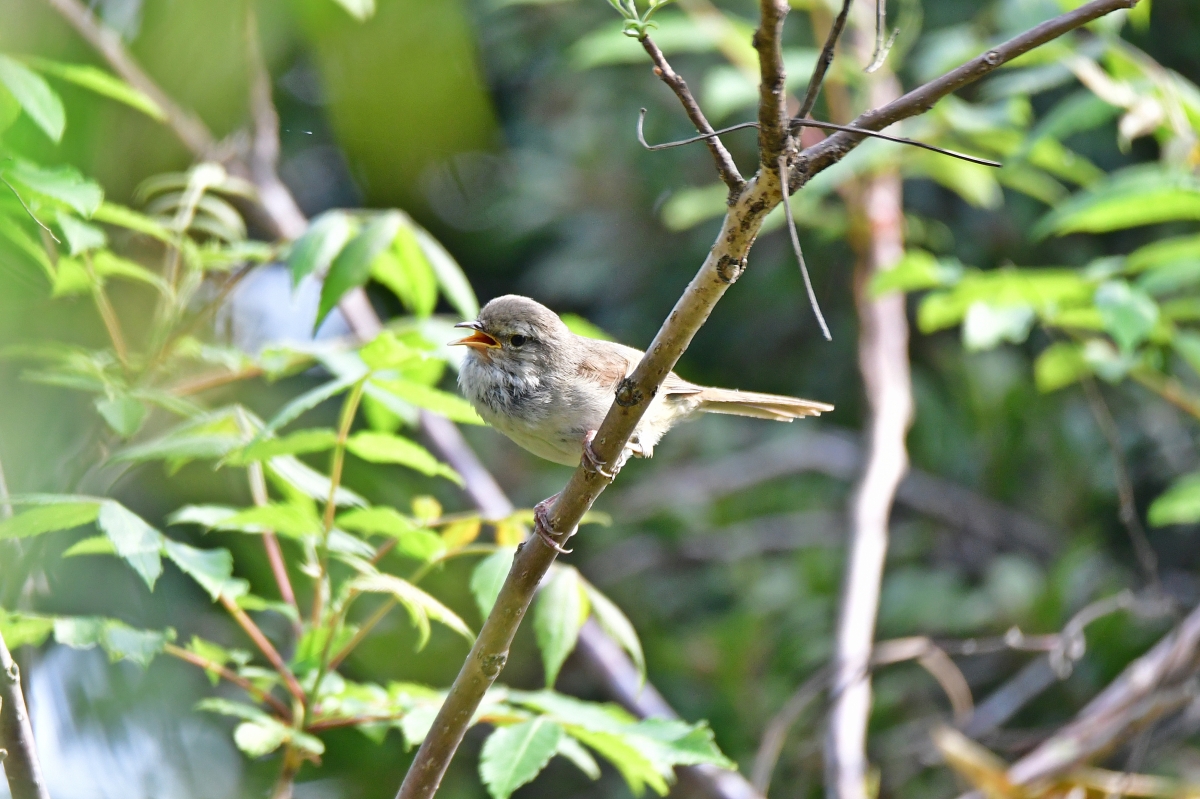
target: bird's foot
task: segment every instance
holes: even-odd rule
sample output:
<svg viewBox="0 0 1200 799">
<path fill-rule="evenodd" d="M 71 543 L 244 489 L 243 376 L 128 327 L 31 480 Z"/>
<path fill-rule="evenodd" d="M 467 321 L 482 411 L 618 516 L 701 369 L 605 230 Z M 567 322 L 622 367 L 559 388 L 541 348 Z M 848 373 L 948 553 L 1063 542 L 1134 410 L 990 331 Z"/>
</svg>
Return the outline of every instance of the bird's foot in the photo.
<svg viewBox="0 0 1200 799">
<path fill-rule="evenodd" d="M 534 505 L 534 530 L 543 542 L 554 551 L 560 554 L 570 554 L 573 550 L 562 547 L 552 536 L 552 528 L 549 517 L 549 511 L 560 494 L 556 494 Z M 574 533 L 572 532 L 565 537 L 568 538 Z"/>
<path fill-rule="evenodd" d="M 586 433 L 583 445 L 582 458 L 582 465 L 587 469 L 610 481 L 614 480 L 617 470 L 608 470 L 606 461 L 599 458 L 592 445 L 596 435 L 597 430 L 591 430 Z"/>
</svg>

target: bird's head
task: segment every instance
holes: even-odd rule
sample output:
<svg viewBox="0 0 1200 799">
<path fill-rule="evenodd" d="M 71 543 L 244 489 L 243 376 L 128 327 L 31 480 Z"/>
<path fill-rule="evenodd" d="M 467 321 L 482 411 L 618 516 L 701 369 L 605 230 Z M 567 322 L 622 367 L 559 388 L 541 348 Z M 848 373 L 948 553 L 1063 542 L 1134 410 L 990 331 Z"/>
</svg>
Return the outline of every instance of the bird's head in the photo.
<svg viewBox="0 0 1200 799">
<path fill-rule="evenodd" d="M 554 312 L 534 300 L 518 295 L 506 295 L 494 299 L 484 306 L 475 321 L 464 322 L 455 326 L 475 331 L 464 338 L 454 341 L 450 345 L 464 345 L 470 349 L 469 357 L 478 357 L 487 362 L 514 363 L 535 363 L 546 359 L 565 344 L 570 335 L 565 325 Z"/>
</svg>

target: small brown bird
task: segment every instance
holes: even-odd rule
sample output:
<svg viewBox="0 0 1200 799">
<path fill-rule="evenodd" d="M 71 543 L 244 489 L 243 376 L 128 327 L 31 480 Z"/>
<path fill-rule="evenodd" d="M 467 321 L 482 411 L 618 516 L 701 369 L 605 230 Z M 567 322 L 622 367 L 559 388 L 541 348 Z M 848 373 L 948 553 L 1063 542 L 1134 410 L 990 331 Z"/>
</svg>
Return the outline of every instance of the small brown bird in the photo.
<svg viewBox="0 0 1200 799">
<path fill-rule="evenodd" d="M 785 422 L 834 410 L 832 405 L 793 397 L 698 386 L 670 372 L 611 470 L 593 452 L 591 442 L 612 403 L 618 384 L 635 369 L 644 352 L 611 342 L 587 338 L 571 332 L 555 313 L 534 300 L 518 295 L 504 295 L 484 305 L 477 320 L 458 324 L 475 332 L 452 343 L 470 348 L 459 372 L 458 384 L 484 420 L 528 451 L 553 462 L 571 466 L 580 463 L 610 478 L 630 456 L 650 457 L 656 444 L 673 425 L 701 413 L 733 414 Z M 562 550 L 538 525 L 538 532 L 554 549 Z"/>
</svg>

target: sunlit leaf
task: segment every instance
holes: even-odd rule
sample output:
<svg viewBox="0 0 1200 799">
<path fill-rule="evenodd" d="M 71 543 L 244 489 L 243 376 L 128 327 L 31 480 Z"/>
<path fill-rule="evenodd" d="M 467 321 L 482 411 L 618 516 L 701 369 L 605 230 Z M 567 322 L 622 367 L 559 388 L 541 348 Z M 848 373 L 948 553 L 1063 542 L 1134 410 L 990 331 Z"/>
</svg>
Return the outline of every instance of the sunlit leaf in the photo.
<svg viewBox="0 0 1200 799">
<path fill-rule="evenodd" d="M 1171 221 L 1200 219 L 1200 181 L 1189 175 L 1140 166 L 1124 170 L 1055 208 L 1034 227 L 1034 237 L 1082 232 L 1097 233 Z"/>
<path fill-rule="evenodd" d="M 13 159 L 5 165 L 0 161 L 0 168 L 7 180 L 20 187 L 64 204 L 85 218 L 90 218 L 103 202 L 103 192 L 99 185 L 85 178 L 75 169 L 69 166 L 43 167 L 24 161 Z"/>
<path fill-rule="evenodd" d="M 154 238 L 164 243 L 169 243 L 173 242 L 173 236 L 166 226 L 146 215 L 120 205 L 105 201 L 100 205 L 92 216 L 92 220 L 128 229 Z"/>
<path fill-rule="evenodd" d="M 109 398 L 97 398 L 95 402 L 96 409 L 111 429 L 124 439 L 132 437 L 140 428 L 146 417 L 147 412 L 144 405 L 128 395 L 122 395 Z"/>
<path fill-rule="evenodd" d="M 39 58 L 30 60 L 30 65 L 40 71 L 90 90 L 100 95 L 125 104 L 160 122 L 166 120 L 166 115 L 162 108 L 146 94 L 113 75 L 93 66 L 57 62 Z"/>
<path fill-rule="evenodd" d="M 231 553 L 224 549 L 201 550 L 166 538 L 163 552 L 185 573 L 191 577 L 205 589 L 215 602 L 223 595 L 232 599 L 246 593 L 249 589 L 249 584 L 244 580 L 232 578 L 233 558 Z"/>
<path fill-rule="evenodd" d="M 587 581 L 580 579 L 588 598 L 592 615 L 603 630 L 624 649 L 634 663 L 642 680 L 646 679 L 646 668 L 644 655 L 639 638 L 633 625 L 617 605 Z"/>
<path fill-rule="evenodd" d="M 332 429 L 321 428 L 296 431 L 281 438 L 260 439 L 239 452 L 233 453 L 229 459 L 231 463 L 242 464 L 269 459 L 281 455 L 307 454 L 329 450 L 336 444 L 337 434 Z"/>
<path fill-rule="evenodd" d="M 81 539 L 62 553 L 62 557 L 70 557 L 90 555 L 116 555 L 116 549 L 110 538 L 104 535 L 98 535 Z"/>
<path fill-rule="evenodd" d="M 483 745 L 480 762 L 480 775 L 493 799 L 507 799 L 519 787 L 533 780 L 547 764 L 557 751 L 563 734 L 561 726 L 544 718 L 538 718 L 526 722 L 497 728 L 488 738 Z"/>
<path fill-rule="evenodd" d="M 578 573 L 574 568 L 560 566 L 552 570 L 550 577 L 540 589 L 534 609 L 534 627 L 538 644 L 541 651 L 547 687 L 553 687 L 563 663 L 575 646 L 579 632 L 590 611 L 590 603 Z"/>
<path fill-rule="evenodd" d="M 310 509 L 297 505 L 269 504 L 240 511 L 234 515 L 223 519 L 214 525 L 214 529 L 251 533 L 260 533 L 271 531 L 284 536 L 302 539 L 321 535 L 323 531 L 321 520 Z"/>
<path fill-rule="evenodd" d="M 470 581 L 470 588 L 479 609 L 481 617 L 485 619 L 489 616 L 506 578 L 511 569 L 516 550 L 515 547 L 503 547 L 479 562 L 474 568 Z"/>
<path fill-rule="evenodd" d="M 1123 281 L 1110 281 L 1100 286 L 1095 293 L 1095 303 L 1100 312 L 1107 331 L 1123 352 L 1128 352 L 1145 340 L 1158 322 L 1159 312 L 1157 304 L 1145 292 L 1131 287 Z"/>
<path fill-rule="evenodd" d="M 326 273 L 330 265 L 349 240 L 354 230 L 354 221 L 344 212 L 335 210 L 324 213 L 312 222 L 306 232 L 292 244 L 287 257 L 287 264 L 292 275 L 293 285 L 297 284 L 305 277 L 310 274 L 322 275 Z"/>
<path fill-rule="evenodd" d="M 292 488 L 311 498 L 324 501 L 330 496 L 331 484 L 329 477 L 312 469 L 293 456 L 278 456 L 266 462 L 268 474 L 282 481 Z M 344 486 L 338 486 L 334 494 L 334 502 L 338 507 L 353 506 L 363 507 L 368 504 L 364 498 Z"/>
<path fill-rule="evenodd" d="M 390 594 L 407 610 L 419 633 L 418 649 L 422 649 L 427 642 L 430 634 L 429 620 L 433 620 L 441 623 L 473 643 L 474 635 L 460 617 L 440 602 L 416 586 L 400 578 L 388 574 L 376 573 L 357 577 L 349 583 L 350 588 L 357 591 Z"/>
<path fill-rule="evenodd" d="M 54 142 L 60 142 L 65 126 L 65 114 L 62 101 L 45 80 L 19 62 L 7 56 L 0 54 L 0 82 L 20 104 L 23 109 L 36 124 Z"/>
<path fill-rule="evenodd" d="M 333 260 L 325 277 L 314 329 L 318 327 L 347 291 L 364 285 L 370 276 L 371 264 L 380 253 L 391 244 L 402 224 L 403 218 L 397 211 L 379 214 L 355 236 Z"/>
<path fill-rule="evenodd" d="M 1200 472 L 1192 472 L 1181 477 L 1174 481 L 1167 491 L 1154 500 L 1148 509 L 1147 520 L 1153 526 L 1164 526 L 1174 524 L 1189 524 L 1200 521 Z"/>
<path fill-rule="evenodd" d="M 589 752 L 575 739 L 568 735 L 564 734 L 559 741 L 556 753 L 568 759 L 585 774 L 593 780 L 599 779 L 601 772 L 598 764 Z"/>
<path fill-rule="evenodd" d="M 97 521 L 98 525 L 113 542 L 117 555 L 127 561 L 152 590 L 162 571 L 160 553 L 165 539 L 162 534 L 138 516 L 117 502 L 109 500 L 101 505 Z"/>
<path fill-rule="evenodd" d="M 426 409 L 442 415 L 455 422 L 480 425 L 485 424 L 469 402 L 454 394 L 407 380 L 395 380 L 373 379 L 368 382 L 398 399 L 417 407 Z"/>
<path fill-rule="evenodd" d="M 460 475 L 449 466 L 440 462 L 423 447 L 409 440 L 392 434 L 366 431 L 355 434 L 346 443 L 348 451 L 365 460 L 375 463 L 391 463 L 405 466 L 426 475 L 444 477 L 460 485 L 464 484 Z"/>
<path fill-rule="evenodd" d="M 40 646 L 54 629 L 54 621 L 52 617 L 33 614 L 7 612 L 0 608 L 0 631 L 9 649 L 14 650 L 25 645 Z"/>
<path fill-rule="evenodd" d="M 594 750 L 612 764 L 623 777 L 631 792 L 636 796 L 641 795 L 647 785 L 660 796 L 668 794 L 669 786 L 667 780 L 649 759 L 640 752 L 635 745 L 618 734 L 594 731 L 578 728 L 569 728 L 569 734 Z"/>
<path fill-rule="evenodd" d="M 60 213 L 57 220 L 59 226 L 63 233 L 68 245 L 70 255 L 75 256 L 90 250 L 105 246 L 108 240 L 102 228 L 81 221 L 69 214 Z"/>
</svg>

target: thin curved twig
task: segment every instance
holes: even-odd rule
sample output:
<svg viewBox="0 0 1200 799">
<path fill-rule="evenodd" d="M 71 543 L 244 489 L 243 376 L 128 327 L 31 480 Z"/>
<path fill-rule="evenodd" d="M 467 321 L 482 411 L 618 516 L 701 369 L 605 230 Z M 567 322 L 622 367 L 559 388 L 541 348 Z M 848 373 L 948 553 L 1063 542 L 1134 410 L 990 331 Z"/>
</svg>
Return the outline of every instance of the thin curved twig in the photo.
<svg viewBox="0 0 1200 799">
<path fill-rule="evenodd" d="M 778 158 L 779 176 L 786 222 L 794 252 L 798 262 L 810 305 L 818 322 L 825 340 L 832 341 L 832 337 L 816 297 L 799 240 L 795 222 L 791 211 L 788 187 L 788 168 L 786 153 Z"/>
<path fill-rule="evenodd" d="M 876 27 L 874 51 L 870 63 L 863 71 L 869 74 L 876 71 L 882 66 L 892 48 L 899 33 L 899 28 L 895 29 L 888 37 L 886 33 L 886 0 L 876 0 Z"/>
</svg>

